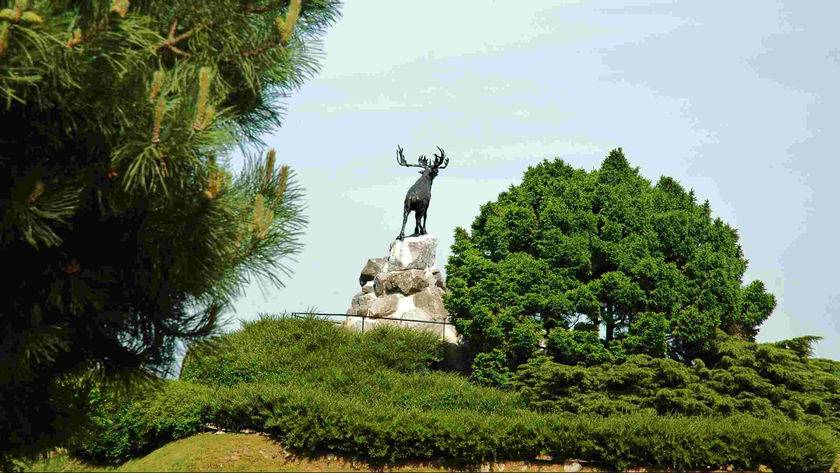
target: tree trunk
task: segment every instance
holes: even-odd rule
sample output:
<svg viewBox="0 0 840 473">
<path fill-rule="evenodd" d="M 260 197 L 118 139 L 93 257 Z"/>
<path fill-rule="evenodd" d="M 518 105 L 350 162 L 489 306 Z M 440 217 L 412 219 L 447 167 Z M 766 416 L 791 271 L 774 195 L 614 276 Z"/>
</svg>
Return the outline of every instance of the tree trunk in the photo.
<svg viewBox="0 0 840 473">
<path fill-rule="evenodd" d="M 606 339 L 607 343 L 612 342 L 616 324 L 615 321 L 615 313 L 613 308 L 611 305 L 607 305 L 606 316 L 604 317 L 606 324 Z"/>
</svg>

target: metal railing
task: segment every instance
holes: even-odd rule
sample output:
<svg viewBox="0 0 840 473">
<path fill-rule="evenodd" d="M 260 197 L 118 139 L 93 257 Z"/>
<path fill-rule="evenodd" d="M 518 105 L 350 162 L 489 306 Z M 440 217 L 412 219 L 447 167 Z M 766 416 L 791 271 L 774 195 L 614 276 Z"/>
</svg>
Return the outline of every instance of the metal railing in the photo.
<svg viewBox="0 0 840 473">
<path fill-rule="evenodd" d="M 442 326 L 441 337 L 446 341 L 447 326 L 449 326 L 451 335 L 457 334 L 454 325 L 447 322 L 402 318 L 374 317 L 364 315 L 358 315 L 334 313 L 308 312 L 291 312 L 291 317 L 302 318 L 312 316 L 320 318 L 330 321 L 335 324 L 340 325 L 349 322 L 351 318 L 361 318 L 361 331 L 364 332 L 365 328 L 365 320 L 369 319 L 377 321 L 386 321 L 390 324 L 394 324 L 400 326 L 402 322 L 419 323 L 423 324 L 438 325 Z M 343 320 L 336 320 L 336 318 L 343 318 Z"/>
</svg>

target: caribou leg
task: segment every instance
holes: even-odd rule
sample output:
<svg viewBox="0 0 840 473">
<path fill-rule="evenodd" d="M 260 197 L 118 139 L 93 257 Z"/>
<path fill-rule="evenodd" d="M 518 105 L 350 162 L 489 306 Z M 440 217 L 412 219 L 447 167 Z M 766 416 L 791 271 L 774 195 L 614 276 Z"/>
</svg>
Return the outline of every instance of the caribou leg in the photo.
<svg viewBox="0 0 840 473">
<path fill-rule="evenodd" d="M 427 233 L 426 228 L 427 212 L 425 208 L 422 214 L 422 222 L 420 230 L 420 234 L 422 235 L 426 235 Z"/>
<path fill-rule="evenodd" d="M 408 209 L 404 209 L 403 221 L 402 224 L 401 231 L 397 238 L 397 240 L 403 240 L 404 238 L 404 230 L 407 220 L 408 215 L 411 211 Z"/>
<path fill-rule="evenodd" d="M 416 220 L 415 230 L 414 234 L 411 236 L 416 236 L 421 235 L 421 224 L 422 214 L 419 210 L 415 210 L 415 222 Z"/>
</svg>

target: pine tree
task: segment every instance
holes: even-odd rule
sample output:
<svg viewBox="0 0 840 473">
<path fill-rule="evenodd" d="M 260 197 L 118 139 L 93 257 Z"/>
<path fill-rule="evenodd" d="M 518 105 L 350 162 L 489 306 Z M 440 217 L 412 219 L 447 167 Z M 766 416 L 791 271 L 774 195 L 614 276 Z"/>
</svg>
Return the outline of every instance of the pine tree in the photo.
<svg viewBox="0 0 840 473">
<path fill-rule="evenodd" d="M 7 273 L 0 311 L 0 457 L 30 455 L 56 444 L 77 425 L 85 411 L 85 387 L 95 380 L 165 374 L 172 364 L 176 341 L 206 338 L 218 331 L 220 316 L 251 278 L 280 285 L 289 272 L 285 260 L 299 250 L 304 221 L 300 189 L 289 166 L 277 166 L 275 152 L 262 153 L 260 135 L 278 125 L 282 110 L 277 102 L 316 72 L 320 35 L 338 16 L 339 0 L 0 0 L 0 256 Z M 249 156 L 243 172 L 233 176 L 228 156 L 237 145 Z"/>
</svg>

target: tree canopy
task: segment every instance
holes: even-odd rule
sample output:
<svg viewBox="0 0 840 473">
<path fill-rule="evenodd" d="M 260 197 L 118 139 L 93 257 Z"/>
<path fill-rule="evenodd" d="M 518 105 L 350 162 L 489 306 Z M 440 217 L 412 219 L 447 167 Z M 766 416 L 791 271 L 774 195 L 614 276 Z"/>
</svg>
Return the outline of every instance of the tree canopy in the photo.
<svg viewBox="0 0 840 473">
<path fill-rule="evenodd" d="M 123 373 L 165 373 L 172 361 L 175 341 L 212 335 L 224 310 L 253 276 L 279 285 L 288 271 L 285 258 L 297 252 L 304 223 L 300 190 L 289 167 L 278 163 L 275 151 L 262 152 L 259 135 L 280 123 L 282 108 L 278 101 L 316 72 L 320 35 L 338 16 L 338 0 L 221 0 L 199 1 L 125 0 L 0 0 L 0 257 L 13 271 L 6 284 L 0 309 L 0 455 L 37 452 L 73 430 L 74 414 L 84 413 L 84 376 Z M 245 169 L 235 176 L 227 160 L 237 145 L 249 156 Z"/>
<path fill-rule="evenodd" d="M 598 169 L 589 172 L 572 167 L 561 160 L 545 161 L 526 170 L 522 182 L 501 193 L 497 200 L 483 205 L 469 232 L 457 227 L 451 256 L 446 267 L 450 292 L 444 300 L 457 328 L 477 352 L 496 352 L 496 357 L 482 356 L 476 360 L 498 360 L 501 354 L 510 367 L 531 359 L 541 345 L 556 361 L 569 364 L 595 364 L 637 354 L 689 360 L 714 352 L 718 329 L 751 341 L 776 304 L 760 280 L 744 285 L 742 279 L 747 266 L 735 229 L 713 216 L 708 201 L 699 204 L 693 191 L 686 191 L 674 178 L 662 177 L 654 186 L 629 164 L 620 148 L 611 151 Z"/>
</svg>

